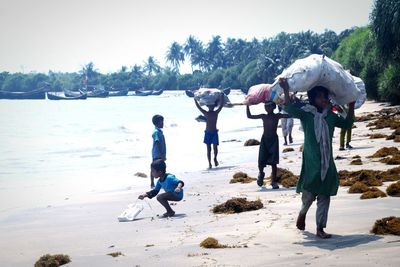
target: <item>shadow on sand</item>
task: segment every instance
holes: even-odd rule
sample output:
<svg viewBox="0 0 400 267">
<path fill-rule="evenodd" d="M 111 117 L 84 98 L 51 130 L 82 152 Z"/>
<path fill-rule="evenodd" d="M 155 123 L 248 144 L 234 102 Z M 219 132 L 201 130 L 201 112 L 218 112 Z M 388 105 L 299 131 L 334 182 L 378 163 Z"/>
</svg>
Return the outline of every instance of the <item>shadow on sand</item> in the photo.
<svg viewBox="0 0 400 267">
<path fill-rule="evenodd" d="M 332 235 L 332 238 L 328 239 L 322 239 L 318 237 L 313 233 L 307 232 L 309 231 L 304 231 L 303 234 L 305 236 L 305 240 L 302 242 L 295 242 L 295 244 L 302 245 L 308 247 L 317 247 L 321 249 L 330 250 L 334 250 L 352 247 L 354 247 L 376 241 L 383 238 L 375 235 L 363 234 L 337 235 Z"/>
</svg>

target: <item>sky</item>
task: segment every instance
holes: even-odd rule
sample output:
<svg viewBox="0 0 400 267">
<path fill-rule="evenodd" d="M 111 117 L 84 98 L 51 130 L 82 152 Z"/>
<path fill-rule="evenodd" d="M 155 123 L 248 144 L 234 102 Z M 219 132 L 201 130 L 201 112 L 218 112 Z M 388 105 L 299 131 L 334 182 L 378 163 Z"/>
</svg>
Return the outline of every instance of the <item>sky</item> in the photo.
<svg viewBox="0 0 400 267">
<path fill-rule="evenodd" d="M 175 41 L 182 45 L 190 34 L 207 43 L 214 35 L 220 35 L 225 42 L 226 38 L 261 39 L 271 37 L 282 31 L 293 33 L 310 30 L 320 33 L 327 29 L 333 30 L 338 33 L 348 28 L 367 25 L 374 0 L 213 0 L 75 0 L 0 0 L 0 71 L 19 72 L 45 72 L 51 71 L 72 72 L 79 71 L 86 63 L 93 62 L 96 69 L 103 73 L 116 72 L 123 66 L 130 67 L 135 64 L 142 65 L 149 56 L 154 56 L 161 66 L 165 66 L 165 56 L 169 46 Z M 185 72 L 190 69 L 186 63 L 180 72 Z"/>
</svg>

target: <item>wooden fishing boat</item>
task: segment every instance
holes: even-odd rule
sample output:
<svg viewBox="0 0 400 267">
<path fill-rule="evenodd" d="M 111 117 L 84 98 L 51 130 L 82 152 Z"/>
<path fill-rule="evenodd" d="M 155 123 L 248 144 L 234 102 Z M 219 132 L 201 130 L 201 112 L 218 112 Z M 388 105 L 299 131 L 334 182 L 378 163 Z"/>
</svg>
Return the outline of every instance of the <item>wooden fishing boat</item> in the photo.
<svg viewBox="0 0 400 267">
<path fill-rule="evenodd" d="M 162 94 L 164 90 L 162 89 L 158 90 L 153 90 L 151 94 L 152 95 L 161 95 Z"/>
<path fill-rule="evenodd" d="M 122 89 L 124 90 L 107 91 L 109 92 L 109 96 L 111 97 L 118 96 L 126 96 L 128 94 L 129 90 L 127 89 Z"/>
<path fill-rule="evenodd" d="M 153 91 L 151 90 L 136 90 L 135 92 L 135 96 L 147 96 L 151 95 Z"/>
<path fill-rule="evenodd" d="M 45 88 L 43 88 L 35 90 L 26 92 L 16 92 L 0 91 L 0 99 L 10 99 L 14 100 L 23 99 L 46 99 L 46 93 L 44 89 Z"/>
<path fill-rule="evenodd" d="M 83 100 L 87 99 L 87 95 L 86 94 L 82 94 L 78 96 L 74 96 L 70 97 L 64 95 L 64 96 L 57 94 L 54 92 L 47 92 L 47 98 L 50 100 Z"/>
</svg>

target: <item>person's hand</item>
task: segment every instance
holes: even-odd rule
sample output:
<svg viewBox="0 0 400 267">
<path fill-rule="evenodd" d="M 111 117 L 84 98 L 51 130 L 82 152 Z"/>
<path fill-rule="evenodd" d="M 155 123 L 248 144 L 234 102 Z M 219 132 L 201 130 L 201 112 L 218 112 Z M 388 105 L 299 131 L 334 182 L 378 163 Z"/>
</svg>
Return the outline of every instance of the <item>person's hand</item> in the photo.
<svg viewBox="0 0 400 267">
<path fill-rule="evenodd" d="M 143 195 L 139 195 L 138 199 L 142 200 L 148 195 L 145 194 L 141 194 Z"/>
<path fill-rule="evenodd" d="M 177 193 L 178 193 L 182 190 L 181 189 L 179 186 L 175 188 L 177 189 L 173 190 Z"/>
<path fill-rule="evenodd" d="M 285 92 L 288 92 L 289 90 L 289 86 L 286 78 L 281 77 L 280 79 L 279 77 L 279 83 L 281 87 L 282 87 Z"/>
</svg>

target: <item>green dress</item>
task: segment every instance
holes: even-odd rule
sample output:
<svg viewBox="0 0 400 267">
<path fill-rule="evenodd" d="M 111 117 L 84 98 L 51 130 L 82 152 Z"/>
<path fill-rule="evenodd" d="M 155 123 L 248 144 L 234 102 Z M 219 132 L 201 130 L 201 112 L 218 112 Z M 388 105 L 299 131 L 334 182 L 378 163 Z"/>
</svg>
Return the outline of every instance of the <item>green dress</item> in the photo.
<svg viewBox="0 0 400 267">
<path fill-rule="evenodd" d="M 299 193 L 304 190 L 318 195 L 333 196 L 337 194 L 339 183 L 339 178 L 332 154 L 332 139 L 335 127 L 344 128 L 348 128 L 352 126 L 353 122 L 353 116 L 347 116 L 346 120 L 340 117 L 331 111 L 329 110 L 325 119 L 327 123 L 329 131 L 330 158 L 328 170 L 324 181 L 321 181 L 321 159 L 320 146 L 317 142 L 314 127 L 314 115 L 301 109 L 302 105 L 297 103 L 293 104 L 289 104 L 284 107 L 284 110 L 293 117 L 300 119 L 304 132 L 304 142 L 302 163 L 302 167 L 296 191 Z"/>
</svg>

